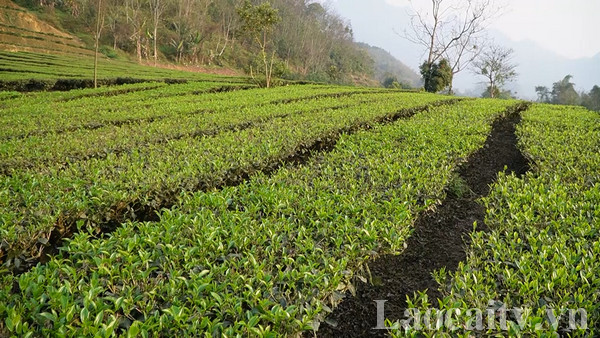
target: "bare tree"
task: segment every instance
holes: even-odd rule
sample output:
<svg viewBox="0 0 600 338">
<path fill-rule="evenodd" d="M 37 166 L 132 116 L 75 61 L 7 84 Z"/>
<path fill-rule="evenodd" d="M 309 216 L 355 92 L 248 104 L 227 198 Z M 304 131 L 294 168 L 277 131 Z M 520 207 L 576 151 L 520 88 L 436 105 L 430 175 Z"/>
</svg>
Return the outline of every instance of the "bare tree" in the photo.
<svg viewBox="0 0 600 338">
<path fill-rule="evenodd" d="M 130 25 L 132 32 L 130 39 L 135 41 L 136 51 L 136 55 L 139 63 L 142 61 L 142 40 L 144 36 L 144 28 L 146 24 L 146 21 L 142 4 L 142 0 L 126 0 L 125 4 L 126 22 Z"/>
<path fill-rule="evenodd" d="M 159 27 L 161 17 L 166 8 L 167 4 L 165 0 L 148 0 L 152 16 L 153 32 L 152 36 L 153 40 L 153 50 L 154 66 L 158 65 L 157 64 L 158 58 L 158 25 Z"/>
<path fill-rule="evenodd" d="M 103 3 L 103 0 L 97 0 L 96 15 L 96 28 L 94 36 L 95 42 L 94 70 L 94 88 L 97 88 L 98 59 L 99 47 L 99 42 L 102 32 L 104 26 L 105 16 L 105 11 Z"/>
<path fill-rule="evenodd" d="M 221 11 L 221 16 L 219 21 L 218 30 L 218 37 L 214 51 L 211 49 L 210 59 L 211 61 L 222 56 L 228 47 L 234 43 L 235 39 L 235 32 L 237 28 L 237 17 L 235 11 L 230 8 L 225 7 Z"/>
<path fill-rule="evenodd" d="M 113 49 L 117 50 L 119 41 L 123 35 L 126 28 L 124 20 L 124 9 L 121 5 L 121 0 L 103 0 L 108 2 L 104 5 L 106 6 L 106 26 L 113 40 Z"/>
<path fill-rule="evenodd" d="M 492 98 L 496 97 L 502 87 L 506 82 L 510 82 L 518 76 L 516 69 L 517 65 L 512 62 L 514 50 L 495 45 L 491 45 L 484 51 L 481 54 L 473 63 L 475 74 L 485 77 L 489 93 Z"/>
<path fill-rule="evenodd" d="M 427 52 L 426 64 L 430 65 L 443 59 L 448 60 L 453 73 L 456 74 L 467 68 L 480 52 L 485 39 L 484 32 L 491 20 L 501 13 L 503 6 L 495 0 L 431 0 L 430 10 L 420 10 L 413 7 L 411 18 L 411 31 L 403 33 L 406 39 L 425 48 Z M 450 91 L 452 91 L 452 83 L 450 83 Z"/>
</svg>

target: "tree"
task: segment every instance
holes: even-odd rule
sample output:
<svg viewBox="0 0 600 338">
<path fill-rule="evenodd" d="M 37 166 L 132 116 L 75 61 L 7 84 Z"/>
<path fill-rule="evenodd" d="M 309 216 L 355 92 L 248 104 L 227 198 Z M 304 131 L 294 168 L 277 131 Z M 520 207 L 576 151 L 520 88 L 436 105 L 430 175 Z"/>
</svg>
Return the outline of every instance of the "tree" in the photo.
<svg viewBox="0 0 600 338">
<path fill-rule="evenodd" d="M 571 83 L 572 75 L 567 75 L 560 81 L 554 83 L 552 91 L 552 103 L 556 104 L 569 105 L 577 105 L 580 103 L 580 99 L 579 95 L 575 89 L 573 83 Z"/>
<path fill-rule="evenodd" d="M 109 34 L 112 35 L 113 43 L 113 49 L 117 50 L 118 46 L 118 40 L 119 40 L 122 28 L 123 28 L 121 23 L 123 18 L 123 14 L 122 7 L 117 4 L 115 0 L 112 0 L 107 6 L 107 12 L 106 17 L 107 25 L 106 25 L 109 30 Z"/>
<path fill-rule="evenodd" d="M 158 65 L 157 64 L 158 58 L 158 25 L 159 27 L 161 17 L 166 8 L 166 4 L 165 0 L 148 0 L 149 5 L 151 10 L 152 17 L 153 31 L 152 37 L 153 41 L 153 50 L 154 66 Z"/>
<path fill-rule="evenodd" d="M 589 93 L 585 95 L 582 99 L 582 105 L 591 110 L 598 111 L 600 111 L 600 87 L 596 84 Z"/>
<path fill-rule="evenodd" d="M 269 88 L 271 84 L 273 67 L 275 58 L 275 50 L 273 50 L 270 60 L 267 51 L 271 42 L 268 35 L 272 32 L 273 28 L 281 19 L 278 14 L 278 10 L 272 7 L 270 3 L 266 2 L 254 7 L 249 0 L 245 0 L 242 6 L 238 8 L 238 14 L 242 21 L 242 30 L 253 37 L 258 44 L 260 48 L 261 55 L 264 66 L 264 72 L 266 80 L 266 87 Z"/>
<path fill-rule="evenodd" d="M 418 10 L 413 7 L 413 14 L 411 18 L 411 33 L 405 32 L 404 37 L 410 41 L 427 49 L 427 58 L 425 63 L 430 67 L 441 59 L 445 59 L 454 75 L 465 69 L 477 56 L 480 52 L 485 38 L 483 33 L 491 20 L 501 12 L 501 7 L 496 5 L 494 0 L 469 0 L 458 2 L 451 0 L 431 0 L 431 12 L 424 10 Z M 452 92 L 452 77 L 449 84 L 449 91 Z M 426 83 L 431 79 L 423 78 Z"/>
<path fill-rule="evenodd" d="M 222 57 L 228 48 L 233 49 L 233 45 L 235 41 L 235 32 L 237 29 L 238 21 L 233 0 L 222 1 L 217 2 L 211 1 L 209 3 L 209 10 L 211 17 L 216 24 L 216 33 L 218 37 L 214 43 L 214 47 L 210 49 L 210 53 L 209 57 L 211 62 Z"/>
<path fill-rule="evenodd" d="M 142 0 L 125 0 L 125 6 L 126 22 L 130 27 L 132 31 L 130 36 L 130 40 L 134 40 L 135 44 L 136 55 L 139 63 L 142 61 L 142 40 L 144 36 L 144 31 L 146 24 L 146 18 L 144 12 Z"/>
<path fill-rule="evenodd" d="M 473 63 L 475 74 L 485 77 L 488 85 L 488 92 L 491 98 L 497 97 L 496 94 L 502 92 L 502 88 L 504 84 L 513 80 L 518 76 L 517 72 L 515 70 L 517 66 L 512 61 L 514 51 L 500 46 L 492 45 L 487 48 Z"/>
<path fill-rule="evenodd" d="M 98 60 L 99 47 L 99 43 L 102 32 L 104 26 L 105 14 L 105 10 L 103 0 L 97 0 L 96 5 L 96 27 L 94 36 L 95 44 L 94 67 L 94 88 L 97 88 Z"/>
<path fill-rule="evenodd" d="M 483 98 L 488 98 L 509 99 L 513 99 L 516 97 L 515 96 L 511 90 L 501 90 L 500 88 L 496 87 L 495 86 L 493 90 L 494 92 L 492 94 L 492 88 L 488 86 L 481 96 Z"/>
<path fill-rule="evenodd" d="M 536 85 L 535 90 L 538 96 L 538 102 L 547 103 L 551 102 L 551 93 L 547 86 L 537 86 Z"/>
<path fill-rule="evenodd" d="M 353 83 L 371 72 L 374 62 L 354 41 L 352 29 L 349 22 L 334 13 L 321 3 L 313 0 L 221 0 L 101 0 L 105 13 L 105 24 L 101 25 L 102 33 L 98 42 L 100 58 L 103 43 L 131 54 L 140 62 L 153 60 L 156 65 L 162 56 L 175 62 L 189 65 L 214 64 L 236 68 L 246 68 L 264 84 L 267 76 L 271 87 L 271 78 L 277 76 L 323 82 Z M 88 26 L 91 39 L 90 48 L 94 50 L 98 0 L 19 0 L 33 10 L 57 8 L 60 12 L 56 19 L 68 30 L 76 31 Z M 240 13 L 246 15 L 245 26 L 241 17 Z"/>
<path fill-rule="evenodd" d="M 393 75 L 388 75 L 382 82 L 383 87 L 387 88 L 396 89 L 411 89 L 411 86 L 401 81 L 399 81 L 397 77 Z"/>
<path fill-rule="evenodd" d="M 438 63 L 434 63 L 430 64 L 426 62 L 421 65 L 420 70 L 422 76 L 424 80 L 424 87 L 426 91 L 434 93 L 440 92 L 448 87 L 452 81 L 453 74 L 450 65 L 446 59 L 441 59 Z"/>
</svg>

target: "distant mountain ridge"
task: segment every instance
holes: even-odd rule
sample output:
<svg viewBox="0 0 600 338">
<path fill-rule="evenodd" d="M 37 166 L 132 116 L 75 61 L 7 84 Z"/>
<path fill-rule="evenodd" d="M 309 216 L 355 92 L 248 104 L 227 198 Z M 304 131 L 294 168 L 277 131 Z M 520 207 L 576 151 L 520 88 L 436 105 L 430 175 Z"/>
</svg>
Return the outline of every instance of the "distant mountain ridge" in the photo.
<svg viewBox="0 0 600 338">
<path fill-rule="evenodd" d="M 366 50 L 374 61 L 374 77 L 381 82 L 385 80 L 389 76 L 395 76 L 399 82 L 405 83 L 413 87 L 421 87 L 421 76 L 412 69 L 399 60 L 390 53 L 382 48 L 363 43 L 358 43 L 358 45 Z"/>
<path fill-rule="evenodd" d="M 526 40 L 516 42 L 496 35 L 495 40 L 515 50 L 515 61 L 518 65 L 519 77 L 516 82 L 517 85 L 515 89 L 519 91 L 521 96 L 534 99 L 535 97 L 535 86 L 545 86 L 551 88 L 553 83 L 563 79 L 567 75 L 573 75 L 572 82 L 576 84 L 577 91 L 583 91 L 588 92 L 595 85 L 600 85 L 600 52 L 591 58 L 569 59 L 542 47 L 532 41 Z"/>
<path fill-rule="evenodd" d="M 600 85 L 600 53 L 590 58 L 569 59 L 543 47 L 533 41 L 528 40 L 514 41 L 498 31 L 491 32 L 494 43 L 514 49 L 514 61 L 517 65 L 518 78 L 513 83 L 509 83 L 506 87 L 517 93 L 517 97 L 534 100 L 537 98 L 535 86 L 545 86 L 552 89 L 553 83 L 560 81 L 567 75 L 573 75 L 572 83 L 575 83 L 577 92 L 589 92 L 594 85 Z M 467 71 L 458 78 L 455 85 L 463 89 L 473 89 L 480 78 Z M 483 87 L 479 89 L 483 91 Z"/>
</svg>

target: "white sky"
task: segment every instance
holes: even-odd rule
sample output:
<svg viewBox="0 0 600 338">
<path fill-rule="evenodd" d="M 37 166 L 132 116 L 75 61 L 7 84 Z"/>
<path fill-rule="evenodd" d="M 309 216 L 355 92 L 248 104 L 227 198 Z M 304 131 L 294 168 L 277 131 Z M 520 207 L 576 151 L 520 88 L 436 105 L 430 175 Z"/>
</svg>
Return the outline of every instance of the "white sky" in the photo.
<svg viewBox="0 0 600 338">
<path fill-rule="evenodd" d="M 492 27 L 508 36 L 512 40 L 518 41 L 525 40 L 531 40 L 543 47 L 571 59 L 587 57 L 592 57 L 600 52 L 600 0 L 504 0 L 507 5 L 505 14 L 496 20 Z M 343 4 L 347 10 L 354 3 L 366 1 L 370 3 L 383 2 L 394 6 L 403 7 L 409 7 L 409 0 L 323 0 L 332 4 L 334 8 Z M 412 0 L 416 7 L 429 3 L 429 0 Z M 344 13 L 340 13 L 344 16 L 354 16 Z M 377 29 L 375 23 L 372 29 Z"/>
<path fill-rule="evenodd" d="M 509 0 L 509 12 L 497 20 L 494 27 L 504 33 L 513 40 L 519 40 L 528 39 L 536 42 L 542 46 L 568 58 L 592 57 L 600 52 L 600 0 Z"/>
</svg>

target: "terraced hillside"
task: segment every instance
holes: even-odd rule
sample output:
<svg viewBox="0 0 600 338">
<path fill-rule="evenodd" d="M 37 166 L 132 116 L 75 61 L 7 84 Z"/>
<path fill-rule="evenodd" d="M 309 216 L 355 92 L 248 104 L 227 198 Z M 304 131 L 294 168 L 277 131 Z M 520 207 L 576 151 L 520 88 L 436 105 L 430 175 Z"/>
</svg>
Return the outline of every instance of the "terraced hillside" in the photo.
<svg viewBox="0 0 600 338">
<path fill-rule="evenodd" d="M 61 91 L 93 87 L 93 57 L 23 52 L 16 52 L 0 51 L 0 89 L 11 91 L 42 91 L 46 90 Z M 127 61 L 104 59 L 99 60 L 98 78 L 100 86 L 113 85 L 132 84 L 156 81 L 168 83 L 183 83 L 192 81 L 215 82 L 251 85 L 246 77 L 225 76 L 150 67 Z"/>
<path fill-rule="evenodd" d="M 0 0 L 0 50 L 7 51 L 22 51 L 42 53 L 50 53 L 77 56 L 88 56 L 93 55 L 93 50 L 86 48 L 83 42 L 73 35 L 64 32 L 41 20 L 34 14 L 20 7 L 10 0 Z"/>
<path fill-rule="evenodd" d="M 63 91 L 93 87 L 94 52 L 88 48 L 76 37 L 62 31 L 41 20 L 34 14 L 18 6 L 9 0 L 0 0 L 0 90 L 21 92 L 53 90 Z M 98 65 L 98 77 L 100 86 L 131 84 L 151 82 L 181 83 L 191 81 L 218 82 L 249 85 L 247 78 L 243 77 L 213 75 L 204 73 L 152 67 L 125 60 L 111 59 L 101 54 Z"/>
</svg>

